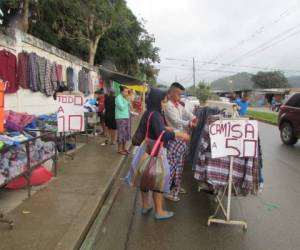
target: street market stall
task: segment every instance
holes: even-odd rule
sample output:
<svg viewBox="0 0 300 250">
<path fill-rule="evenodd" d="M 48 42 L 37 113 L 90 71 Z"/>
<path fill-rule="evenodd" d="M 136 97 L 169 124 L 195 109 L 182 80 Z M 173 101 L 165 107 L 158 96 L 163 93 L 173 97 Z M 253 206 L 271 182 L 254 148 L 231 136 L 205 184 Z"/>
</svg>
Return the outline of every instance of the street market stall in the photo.
<svg viewBox="0 0 300 250">
<path fill-rule="evenodd" d="M 217 203 L 217 207 L 214 214 L 208 218 L 208 226 L 212 223 L 218 223 L 232 225 L 242 225 L 244 230 L 248 230 L 246 221 L 231 220 L 231 203 L 233 196 L 257 195 L 259 189 L 259 185 L 261 181 L 262 155 L 258 131 L 257 121 L 239 117 L 234 106 L 233 106 L 230 114 L 223 110 L 222 112 L 217 108 L 212 108 L 208 107 L 204 108 L 197 114 L 198 119 L 202 121 L 193 132 L 191 142 L 191 148 L 190 157 L 192 158 L 194 173 L 194 177 L 199 183 L 199 191 L 203 190 L 214 195 Z M 218 213 L 220 209 L 226 219 L 218 218 Z"/>
</svg>

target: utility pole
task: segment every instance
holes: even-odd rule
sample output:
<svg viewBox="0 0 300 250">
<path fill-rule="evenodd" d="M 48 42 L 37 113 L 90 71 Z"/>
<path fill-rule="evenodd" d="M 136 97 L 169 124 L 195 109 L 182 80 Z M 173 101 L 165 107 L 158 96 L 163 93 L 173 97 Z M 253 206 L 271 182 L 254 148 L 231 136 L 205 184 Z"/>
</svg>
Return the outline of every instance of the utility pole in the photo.
<svg viewBox="0 0 300 250">
<path fill-rule="evenodd" d="M 193 79 L 194 89 L 196 89 L 196 85 L 195 72 L 195 60 L 193 57 Z"/>
</svg>

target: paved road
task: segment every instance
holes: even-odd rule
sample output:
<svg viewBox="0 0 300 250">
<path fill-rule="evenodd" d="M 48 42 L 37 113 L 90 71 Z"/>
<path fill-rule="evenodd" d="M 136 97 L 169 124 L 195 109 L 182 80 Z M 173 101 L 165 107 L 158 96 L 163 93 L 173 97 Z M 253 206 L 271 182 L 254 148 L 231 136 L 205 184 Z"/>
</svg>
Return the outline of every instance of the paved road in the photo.
<svg viewBox="0 0 300 250">
<path fill-rule="evenodd" d="M 212 214 L 216 203 L 206 194 L 196 192 L 197 184 L 193 179 L 192 172 L 186 168 L 183 185 L 188 189 L 188 194 L 182 195 L 179 203 L 166 202 L 167 209 L 175 211 L 176 215 L 173 219 L 162 222 L 156 222 L 151 216 L 141 217 L 140 212 L 140 198 L 136 190 L 123 185 L 105 222 L 98 234 L 94 249 L 111 249 L 115 250 L 122 249 L 136 250 L 145 249 L 170 249 L 174 250 L 181 249 L 258 249 L 271 250 L 282 249 L 300 249 L 300 219 L 299 215 L 300 207 L 300 143 L 293 147 L 283 146 L 280 141 L 278 132 L 276 127 L 260 123 L 260 132 L 263 146 L 265 187 L 262 195 L 255 197 L 251 196 L 240 198 L 233 201 L 232 218 L 247 220 L 248 224 L 248 231 L 244 232 L 240 227 L 220 225 L 207 226 L 207 217 Z"/>
</svg>

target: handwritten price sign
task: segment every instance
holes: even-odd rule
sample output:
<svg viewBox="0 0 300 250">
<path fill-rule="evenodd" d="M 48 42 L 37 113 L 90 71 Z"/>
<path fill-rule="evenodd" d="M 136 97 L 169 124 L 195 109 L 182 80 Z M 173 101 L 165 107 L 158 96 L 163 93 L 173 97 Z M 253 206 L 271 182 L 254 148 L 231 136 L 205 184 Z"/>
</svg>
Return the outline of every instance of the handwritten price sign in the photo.
<svg viewBox="0 0 300 250">
<path fill-rule="evenodd" d="M 70 95 L 58 95 L 57 98 L 58 105 L 59 105 L 57 114 L 58 122 L 58 132 L 83 131 L 84 131 L 84 109 L 83 107 L 84 103 L 84 99 L 82 96 Z"/>
<path fill-rule="evenodd" d="M 210 137 L 211 145 L 212 158 L 218 158 L 227 156 L 244 157 L 257 157 L 258 133 L 258 126 L 257 121 L 251 120 L 218 120 L 209 125 L 209 133 Z"/>
</svg>

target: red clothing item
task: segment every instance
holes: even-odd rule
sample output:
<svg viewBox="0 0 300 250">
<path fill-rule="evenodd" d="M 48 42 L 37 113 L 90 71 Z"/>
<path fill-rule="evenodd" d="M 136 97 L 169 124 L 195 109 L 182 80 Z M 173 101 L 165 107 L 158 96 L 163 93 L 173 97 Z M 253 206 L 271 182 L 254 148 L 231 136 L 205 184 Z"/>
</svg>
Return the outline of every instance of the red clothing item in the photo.
<svg viewBox="0 0 300 250">
<path fill-rule="evenodd" d="M 0 79 L 5 80 L 3 81 L 8 81 L 8 84 L 5 92 L 8 93 L 13 93 L 17 92 L 18 88 L 18 85 L 16 80 L 17 64 L 16 56 L 10 52 L 5 50 L 1 50 L 0 53 Z"/>
<path fill-rule="evenodd" d="M 22 52 L 18 54 L 18 72 L 17 77 L 18 83 L 22 88 L 27 89 L 29 88 L 28 73 L 28 55 L 26 52 Z"/>
<path fill-rule="evenodd" d="M 104 95 L 100 95 L 98 99 L 98 112 L 103 112 L 105 108 L 105 96 Z"/>
</svg>

